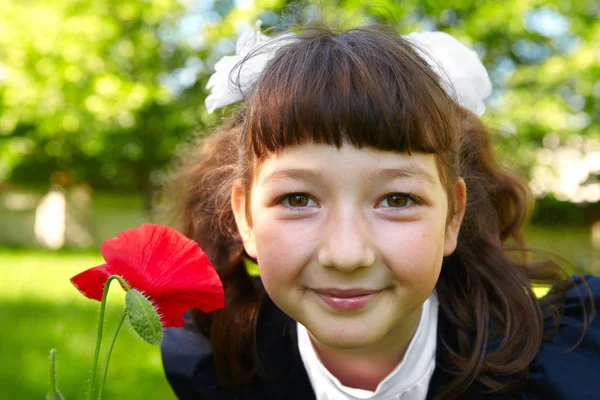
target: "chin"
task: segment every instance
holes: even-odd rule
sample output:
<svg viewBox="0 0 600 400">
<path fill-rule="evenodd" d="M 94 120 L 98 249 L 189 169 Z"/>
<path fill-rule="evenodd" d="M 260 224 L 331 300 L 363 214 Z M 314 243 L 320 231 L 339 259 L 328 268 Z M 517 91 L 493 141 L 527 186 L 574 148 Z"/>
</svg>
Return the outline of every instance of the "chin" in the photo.
<svg viewBox="0 0 600 400">
<path fill-rule="evenodd" d="M 355 350 L 362 349 L 371 345 L 377 341 L 372 341 L 358 340 L 354 338 L 345 338 L 342 339 L 327 341 L 320 340 L 320 343 L 330 348 L 338 350 Z"/>
<path fill-rule="evenodd" d="M 385 335 L 371 329 L 367 329 L 367 325 L 360 327 L 363 329 L 350 329 L 341 327 L 336 329 L 336 328 L 330 325 L 321 325 L 317 328 L 307 327 L 308 330 L 313 337 L 320 343 L 330 348 L 335 349 L 344 350 L 357 349 L 372 345 L 382 340 Z"/>
</svg>

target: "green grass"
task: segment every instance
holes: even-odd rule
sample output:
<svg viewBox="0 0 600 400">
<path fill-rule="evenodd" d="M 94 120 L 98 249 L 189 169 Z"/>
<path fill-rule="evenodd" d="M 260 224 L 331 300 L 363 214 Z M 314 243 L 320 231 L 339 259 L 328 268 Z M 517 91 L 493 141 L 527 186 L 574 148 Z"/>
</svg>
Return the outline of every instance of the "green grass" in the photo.
<svg viewBox="0 0 600 400">
<path fill-rule="evenodd" d="M 590 228 L 586 226 L 552 227 L 528 226 L 524 229 L 526 245 L 531 248 L 538 248 L 550 252 L 563 258 L 569 263 L 581 272 L 596 273 L 600 272 L 593 270 L 593 260 L 594 254 L 592 245 Z M 598 258 L 598 253 L 594 255 Z"/>
<path fill-rule="evenodd" d="M 0 324 L 2 331 L 0 338 L 1 357 L 0 368 L 0 399 L 43 399 L 47 391 L 48 373 L 48 356 L 51 348 L 57 348 L 57 384 L 66 399 L 85 399 L 95 342 L 100 303 L 83 297 L 70 283 L 69 278 L 79 272 L 102 263 L 102 257 L 98 253 L 30 251 L 0 248 Z M 150 345 L 142 341 L 129 329 L 122 329 L 112 354 L 104 399 L 175 399 L 163 373 L 159 347 Z M 116 323 L 123 309 L 123 290 L 116 283 L 111 286 L 105 322 L 104 345 L 108 344 Z M 105 352 L 103 348 L 101 362 Z"/>
</svg>

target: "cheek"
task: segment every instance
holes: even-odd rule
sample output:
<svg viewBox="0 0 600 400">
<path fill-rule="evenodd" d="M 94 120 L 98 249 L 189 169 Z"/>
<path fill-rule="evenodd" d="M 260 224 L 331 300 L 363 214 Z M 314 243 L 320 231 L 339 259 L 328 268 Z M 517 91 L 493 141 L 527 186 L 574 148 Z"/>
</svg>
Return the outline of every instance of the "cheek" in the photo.
<svg viewBox="0 0 600 400">
<path fill-rule="evenodd" d="M 280 221 L 266 217 L 255 220 L 254 232 L 256 245 L 258 262 L 260 266 L 261 277 L 266 288 L 274 287 L 278 284 L 293 280 L 301 273 L 304 266 L 312 253 L 311 248 L 311 235 L 308 227 L 303 228 L 300 224 L 287 221 Z"/>
<path fill-rule="evenodd" d="M 399 280 L 407 284 L 417 284 L 437 278 L 443 258 L 445 231 L 443 225 L 434 220 L 427 220 L 405 225 L 396 232 L 392 239 L 386 242 L 384 255 L 387 265 L 390 265 L 394 273 Z"/>
</svg>

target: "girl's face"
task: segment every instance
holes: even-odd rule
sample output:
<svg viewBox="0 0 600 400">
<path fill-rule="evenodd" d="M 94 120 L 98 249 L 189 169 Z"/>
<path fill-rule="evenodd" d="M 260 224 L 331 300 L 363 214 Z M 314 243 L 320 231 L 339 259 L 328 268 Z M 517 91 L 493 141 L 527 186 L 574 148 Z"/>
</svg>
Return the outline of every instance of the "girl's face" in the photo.
<svg viewBox="0 0 600 400">
<path fill-rule="evenodd" d="M 462 179 L 456 184 L 457 214 L 447 223 L 448 200 L 438 174 L 434 155 L 419 153 L 404 154 L 356 147 L 346 144 L 339 149 L 333 146 L 317 144 L 307 144 L 287 148 L 264 161 L 259 167 L 249 198 L 235 189 L 232 203 L 238 226 L 248 253 L 257 259 L 264 287 L 275 304 L 290 316 L 308 328 L 313 338 L 330 347 L 344 349 L 382 346 L 416 328 L 420 307 L 434 289 L 439 275 L 443 257 L 454 251 L 465 202 L 465 188 Z M 250 201 L 251 222 L 246 219 L 244 201 Z"/>
</svg>

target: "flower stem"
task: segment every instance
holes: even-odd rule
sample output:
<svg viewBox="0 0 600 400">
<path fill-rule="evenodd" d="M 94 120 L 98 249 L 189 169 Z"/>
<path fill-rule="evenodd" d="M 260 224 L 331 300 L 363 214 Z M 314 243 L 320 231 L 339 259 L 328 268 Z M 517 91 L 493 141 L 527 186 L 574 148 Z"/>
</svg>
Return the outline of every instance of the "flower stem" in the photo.
<svg viewBox="0 0 600 400">
<path fill-rule="evenodd" d="M 51 348 L 50 353 L 50 378 L 49 399 L 53 399 L 56 388 L 56 375 L 55 358 L 56 350 Z"/>
<path fill-rule="evenodd" d="M 101 380 L 100 383 L 98 393 L 97 400 L 101 400 L 103 395 L 103 391 L 105 384 L 111 354 L 118 334 L 127 314 L 124 312 L 120 320 L 114 333 L 108 348 Z"/>
<path fill-rule="evenodd" d="M 117 275 L 112 275 L 107 280 L 105 284 L 101 302 L 99 321 L 96 344 L 92 366 L 91 376 L 88 393 L 87 400 L 91 400 L 93 395 L 93 390 L 94 386 L 99 354 L 101 345 L 103 328 L 104 318 L 107 296 L 111 283 L 113 279 L 117 279 L 122 284 L 126 291 L 130 290 L 129 286 L 124 279 Z"/>
</svg>

